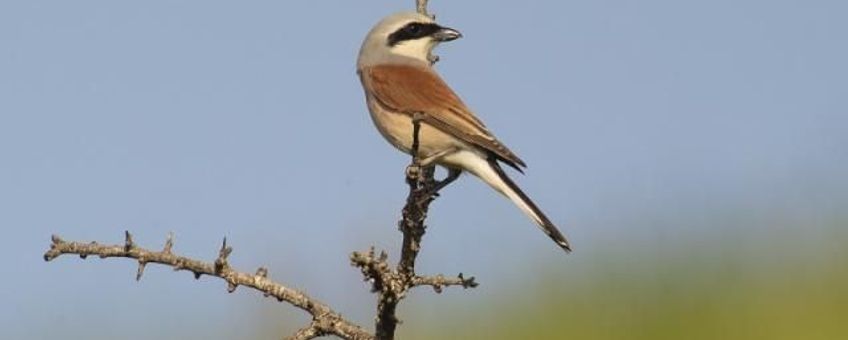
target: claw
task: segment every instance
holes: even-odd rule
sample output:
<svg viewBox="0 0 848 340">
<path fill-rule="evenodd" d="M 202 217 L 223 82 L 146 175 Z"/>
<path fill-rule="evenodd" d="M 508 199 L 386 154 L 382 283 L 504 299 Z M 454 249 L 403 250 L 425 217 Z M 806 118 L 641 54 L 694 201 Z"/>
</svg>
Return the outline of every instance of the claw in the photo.
<svg viewBox="0 0 848 340">
<path fill-rule="evenodd" d="M 417 178 L 419 175 L 421 170 L 419 166 L 417 165 L 408 165 L 406 169 L 406 176 L 409 178 Z"/>
</svg>

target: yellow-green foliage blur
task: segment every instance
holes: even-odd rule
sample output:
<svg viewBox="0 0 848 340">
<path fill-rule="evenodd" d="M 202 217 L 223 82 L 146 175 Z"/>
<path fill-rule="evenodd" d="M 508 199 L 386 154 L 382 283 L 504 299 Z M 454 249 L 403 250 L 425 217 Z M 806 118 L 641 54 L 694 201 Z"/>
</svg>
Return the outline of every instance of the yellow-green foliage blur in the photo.
<svg viewBox="0 0 848 340">
<path fill-rule="evenodd" d="M 848 339 L 848 244 L 848 224 L 843 220 L 809 227 L 763 228 L 752 233 L 740 232 L 722 240 L 691 240 L 685 244 L 662 246 L 658 248 L 591 252 L 586 257 L 602 253 L 606 255 L 589 259 L 566 277 L 534 277 L 516 285 L 505 294 L 492 294 L 492 300 L 482 305 L 462 305 L 462 297 L 459 293 L 442 313 L 410 313 L 410 322 L 401 326 L 403 338 L 412 339 L 748 339 Z M 569 266 L 567 260 L 546 265 Z"/>
</svg>

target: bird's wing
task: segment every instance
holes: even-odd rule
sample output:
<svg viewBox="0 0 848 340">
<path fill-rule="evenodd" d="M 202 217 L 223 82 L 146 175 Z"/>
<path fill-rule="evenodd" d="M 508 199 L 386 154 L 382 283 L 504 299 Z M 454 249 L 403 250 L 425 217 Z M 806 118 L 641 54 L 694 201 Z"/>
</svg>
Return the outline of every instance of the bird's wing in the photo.
<svg viewBox="0 0 848 340">
<path fill-rule="evenodd" d="M 361 69 L 361 77 L 377 100 L 382 104 L 393 110 L 411 115 L 420 113 L 424 122 L 463 141 L 489 151 L 498 159 L 520 171 L 520 167 L 526 167 L 525 163 L 492 135 L 485 126 L 438 75 L 430 69 L 407 65 L 379 65 Z"/>
</svg>

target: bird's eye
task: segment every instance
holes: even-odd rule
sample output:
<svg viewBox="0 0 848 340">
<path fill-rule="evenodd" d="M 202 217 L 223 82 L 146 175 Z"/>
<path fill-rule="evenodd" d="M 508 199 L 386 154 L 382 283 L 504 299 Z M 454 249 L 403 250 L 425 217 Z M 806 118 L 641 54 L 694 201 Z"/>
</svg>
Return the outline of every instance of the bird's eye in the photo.
<svg viewBox="0 0 848 340">
<path fill-rule="evenodd" d="M 412 35 L 416 35 L 420 33 L 422 29 L 421 25 L 417 23 L 414 23 L 407 25 L 404 29 L 407 33 Z"/>
</svg>

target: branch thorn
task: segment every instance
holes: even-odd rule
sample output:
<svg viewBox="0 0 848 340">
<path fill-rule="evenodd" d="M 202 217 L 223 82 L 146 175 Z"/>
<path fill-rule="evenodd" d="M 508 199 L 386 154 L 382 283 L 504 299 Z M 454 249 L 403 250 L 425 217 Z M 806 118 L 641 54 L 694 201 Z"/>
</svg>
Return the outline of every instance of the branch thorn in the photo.
<svg viewBox="0 0 848 340">
<path fill-rule="evenodd" d="M 146 264 L 147 262 L 141 258 L 139 258 L 138 261 L 138 266 L 136 278 L 136 281 L 140 281 L 140 279 L 141 279 L 146 266 Z"/>
<path fill-rule="evenodd" d="M 127 230 L 125 230 L 125 240 L 124 251 L 128 251 L 132 250 L 135 245 L 134 244 L 133 239 L 131 233 Z"/>
<path fill-rule="evenodd" d="M 173 232 L 169 232 L 166 239 L 166 242 L 163 249 L 163 253 L 168 254 L 170 254 L 172 250 L 174 243 L 174 234 Z"/>
</svg>

